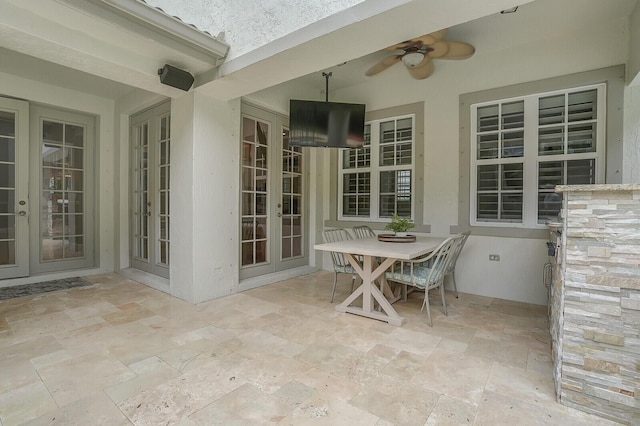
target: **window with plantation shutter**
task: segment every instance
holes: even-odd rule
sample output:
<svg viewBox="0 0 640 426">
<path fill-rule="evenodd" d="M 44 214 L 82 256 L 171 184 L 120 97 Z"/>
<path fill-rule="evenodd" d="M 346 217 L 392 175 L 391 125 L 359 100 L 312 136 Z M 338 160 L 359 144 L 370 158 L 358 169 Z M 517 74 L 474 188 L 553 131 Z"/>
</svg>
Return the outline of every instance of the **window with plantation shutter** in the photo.
<svg viewBox="0 0 640 426">
<path fill-rule="evenodd" d="M 339 182 L 339 219 L 360 220 L 381 220 L 388 219 L 395 213 L 403 217 L 413 217 L 414 169 L 415 115 L 408 115 L 369 121 L 365 126 L 365 138 L 364 147 L 357 149 L 345 149 L 340 151 Z"/>
<path fill-rule="evenodd" d="M 471 105 L 472 128 L 471 135 L 472 155 L 471 168 L 471 224 L 478 226 L 504 226 L 535 227 L 543 225 L 548 218 L 557 217 L 561 207 L 561 197 L 553 191 L 556 185 L 574 185 L 598 183 L 603 181 L 604 139 L 605 84 Z"/>
</svg>

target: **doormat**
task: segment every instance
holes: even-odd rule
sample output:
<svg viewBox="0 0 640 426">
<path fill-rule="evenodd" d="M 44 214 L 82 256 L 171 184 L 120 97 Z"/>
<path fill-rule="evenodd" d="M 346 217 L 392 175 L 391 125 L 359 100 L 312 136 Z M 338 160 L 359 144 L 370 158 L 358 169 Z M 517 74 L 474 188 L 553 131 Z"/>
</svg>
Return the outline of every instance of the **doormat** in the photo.
<svg viewBox="0 0 640 426">
<path fill-rule="evenodd" d="M 92 283 L 80 277 L 75 277 L 71 278 L 61 279 L 37 283 L 16 286 L 0 288 L 0 300 L 4 300 L 14 298 L 43 293 L 54 291 L 86 286 L 92 285 Z"/>
</svg>

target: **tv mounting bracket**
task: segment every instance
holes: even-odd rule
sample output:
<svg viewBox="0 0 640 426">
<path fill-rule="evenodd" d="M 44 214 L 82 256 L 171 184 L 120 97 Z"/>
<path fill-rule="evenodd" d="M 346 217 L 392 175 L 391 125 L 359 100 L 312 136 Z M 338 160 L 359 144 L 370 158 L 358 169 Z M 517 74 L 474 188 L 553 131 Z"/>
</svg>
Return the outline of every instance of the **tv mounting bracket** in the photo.
<svg viewBox="0 0 640 426">
<path fill-rule="evenodd" d="M 322 74 L 325 79 L 325 101 L 328 102 L 329 102 L 328 91 L 329 93 L 329 79 L 332 75 L 332 72 L 327 73 L 323 72 L 322 73 Z"/>
</svg>

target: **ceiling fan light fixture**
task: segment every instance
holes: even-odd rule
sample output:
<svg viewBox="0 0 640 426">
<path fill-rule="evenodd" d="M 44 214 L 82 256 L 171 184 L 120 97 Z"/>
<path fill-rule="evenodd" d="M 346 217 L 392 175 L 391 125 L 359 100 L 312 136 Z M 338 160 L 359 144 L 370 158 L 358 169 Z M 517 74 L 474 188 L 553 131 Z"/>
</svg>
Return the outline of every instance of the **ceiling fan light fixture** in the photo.
<svg viewBox="0 0 640 426">
<path fill-rule="evenodd" d="M 412 68 L 416 66 L 423 61 L 425 55 L 419 52 L 411 52 L 402 56 L 402 61 L 407 67 L 411 67 Z"/>
</svg>

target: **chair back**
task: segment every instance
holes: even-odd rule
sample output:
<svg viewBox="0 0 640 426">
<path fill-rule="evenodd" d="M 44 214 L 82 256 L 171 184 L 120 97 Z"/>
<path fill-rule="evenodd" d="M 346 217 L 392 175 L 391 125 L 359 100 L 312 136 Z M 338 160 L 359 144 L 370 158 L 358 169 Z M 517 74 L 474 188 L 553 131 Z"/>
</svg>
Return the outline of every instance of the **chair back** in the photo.
<svg viewBox="0 0 640 426">
<path fill-rule="evenodd" d="M 323 239 L 325 243 L 335 242 L 349 240 L 353 239 L 347 230 L 340 228 L 338 229 L 332 229 L 323 231 Z M 340 272 L 345 272 L 345 268 L 350 267 L 350 264 L 346 258 L 345 253 L 331 252 L 330 253 L 335 271 Z"/>
<path fill-rule="evenodd" d="M 438 287 L 443 281 L 455 253 L 455 249 L 459 242 L 463 237 L 461 234 L 445 239 L 436 249 L 426 256 L 408 261 L 401 261 L 393 265 L 391 270 L 387 275 L 387 279 L 393 281 L 400 282 L 417 287 L 430 289 Z"/>
<path fill-rule="evenodd" d="M 457 260 L 471 232 L 467 231 L 455 236 L 458 237 L 456 246 L 454 247 L 454 251 L 452 255 L 452 260 L 448 265 L 446 273 L 454 272 L 456 266 Z"/>
<path fill-rule="evenodd" d="M 358 239 L 373 237 L 377 237 L 375 233 L 369 226 L 365 225 L 360 225 L 362 226 L 356 226 L 352 228 L 355 235 Z"/>
</svg>

